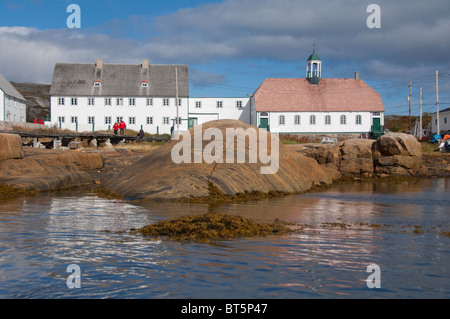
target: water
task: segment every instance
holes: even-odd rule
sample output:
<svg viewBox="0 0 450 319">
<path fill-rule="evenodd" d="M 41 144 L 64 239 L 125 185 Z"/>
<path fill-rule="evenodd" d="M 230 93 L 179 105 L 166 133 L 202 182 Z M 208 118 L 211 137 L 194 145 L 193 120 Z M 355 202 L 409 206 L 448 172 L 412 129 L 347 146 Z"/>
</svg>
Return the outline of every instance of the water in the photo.
<svg viewBox="0 0 450 319">
<path fill-rule="evenodd" d="M 198 298 L 221 299 L 226 298 L 287 299 L 310 298 L 449 298 L 450 237 L 442 233 L 450 231 L 448 196 L 450 188 L 450 179 L 438 179 L 405 184 L 365 184 L 343 185 L 326 192 L 226 205 L 214 208 L 200 204 L 154 204 L 136 205 L 121 201 L 100 199 L 92 195 L 81 192 L 46 194 L 9 201 L 0 205 L 0 298 L 158 298 L 167 299 Z M 190 214 L 202 214 L 209 211 L 239 215 L 264 222 L 277 218 L 306 226 L 303 232 L 280 237 L 248 238 L 209 244 L 152 241 L 135 234 L 120 231 L 136 228 L 165 219 Z M 381 288 L 368 288 L 366 281 L 370 274 L 366 268 L 371 264 L 379 264 Z M 72 264 L 79 265 L 81 289 L 69 289 L 67 267 Z"/>
</svg>

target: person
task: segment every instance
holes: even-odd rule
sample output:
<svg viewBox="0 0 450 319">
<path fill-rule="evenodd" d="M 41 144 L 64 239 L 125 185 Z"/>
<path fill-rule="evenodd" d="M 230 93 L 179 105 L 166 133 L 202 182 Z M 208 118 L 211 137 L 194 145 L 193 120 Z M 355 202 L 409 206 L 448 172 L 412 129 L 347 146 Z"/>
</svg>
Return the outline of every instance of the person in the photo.
<svg viewBox="0 0 450 319">
<path fill-rule="evenodd" d="M 138 134 L 138 138 L 143 139 L 144 137 L 144 132 L 141 128 Z"/>
<path fill-rule="evenodd" d="M 126 129 L 126 125 L 124 121 L 122 120 L 119 125 L 120 130 L 120 134 L 123 135 L 124 135 L 124 130 Z"/>
<path fill-rule="evenodd" d="M 33 123 L 36 124 L 38 124 L 38 120 L 35 118 L 34 120 L 33 118 Z"/>
<path fill-rule="evenodd" d="M 39 120 L 39 124 L 44 125 L 45 124 L 43 119 L 42 118 Z"/>
<path fill-rule="evenodd" d="M 113 126 L 114 134 L 115 135 L 117 135 L 119 128 L 119 124 L 116 122 L 118 121 L 116 121 Z"/>
</svg>

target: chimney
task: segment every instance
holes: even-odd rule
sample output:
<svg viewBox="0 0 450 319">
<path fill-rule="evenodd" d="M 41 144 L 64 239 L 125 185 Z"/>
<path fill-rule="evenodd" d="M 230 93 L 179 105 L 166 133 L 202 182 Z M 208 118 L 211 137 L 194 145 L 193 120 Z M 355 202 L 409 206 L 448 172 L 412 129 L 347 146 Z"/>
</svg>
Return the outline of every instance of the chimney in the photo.
<svg viewBox="0 0 450 319">
<path fill-rule="evenodd" d="M 359 80 L 359 72 L 355 72 L 355 80 Z"/>
<path fill-rule="evenodd" d="M 101 69 L 103 68 L 103 63 L 102 59 L 97 59 L 96 62 L 96 68 Z"/>
<path fill-rule="evenodd" d="M 147 69 L 149 68 L 149 64 L 148 59 L 142 59 L 142 67 L 143 69 Z"/>
</svg>

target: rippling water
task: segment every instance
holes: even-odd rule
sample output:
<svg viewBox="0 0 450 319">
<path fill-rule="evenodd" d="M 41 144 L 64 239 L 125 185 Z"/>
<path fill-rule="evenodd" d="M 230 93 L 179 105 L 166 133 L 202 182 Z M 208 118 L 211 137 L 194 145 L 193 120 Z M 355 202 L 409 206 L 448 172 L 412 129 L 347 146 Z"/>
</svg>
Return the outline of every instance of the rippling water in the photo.
<svg viewBox="0 0 450 319">
<path fill-rule="evenodd" d="M 121 201 L 100 199 L 90 194 L 75 192 L 21 198 L 0 204 L 0 298 L 276 298 L 450 298 L 450 281 L 448 276 L 450 261 L 450 241 L 449 208 L 450 180 L 440 179 L 401 184 L 365 184 L 341 185 L 331 191 L 213 207 L 199 204 L 154 204 L 136 205 Z M 140 236 L 121 231 L 188 214 L 201 214 L 210 211 L 239 215 L 264 222 L 277 218 L 304 226 L 304 231 L 289 236 L 241 239 L 213 244 L 183 243 L 149 240 Z M 375 263 L 381 267 L 381 288 L 369 289 L 366 283 L 368 277 L 367 266 Z M 77 264 L 81 271 L 81 288 L 69 289 L 67 285 L 67 266 Z"/>
</svg>

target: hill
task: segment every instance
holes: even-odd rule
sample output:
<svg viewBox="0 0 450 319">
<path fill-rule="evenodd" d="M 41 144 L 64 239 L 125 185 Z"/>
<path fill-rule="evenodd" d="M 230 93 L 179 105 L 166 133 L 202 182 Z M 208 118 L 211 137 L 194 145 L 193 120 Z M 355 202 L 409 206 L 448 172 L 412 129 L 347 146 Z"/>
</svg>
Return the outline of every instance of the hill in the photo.
<svg viewBox="0 0 450 319">
<path fill-rule="evenodd" d="M 51 85 L 47 84 L 29 83 L 19 83 L 11 82 L 18 92 L 24 96 L 27 101 L 27 108 L 26 121 L 31 123 L 35 119 L 50 117 L 50 89 Z"/>
<path fill-rule="evenodd" d="M 385 115 L 385 128 L 390 131 L 395 132 L 404 132 L 409 131 L 409 116 L 395 115 Z M 424 112 L 422 122 L 423 120 L 423 129 L 427 128 L 431 120 L 431 116 L 429 113 L 425 113 Z M 416 120 L 420 120 L 418 116 L 411 116 L 411 126 L 413 126 Z"/>
</svg>

